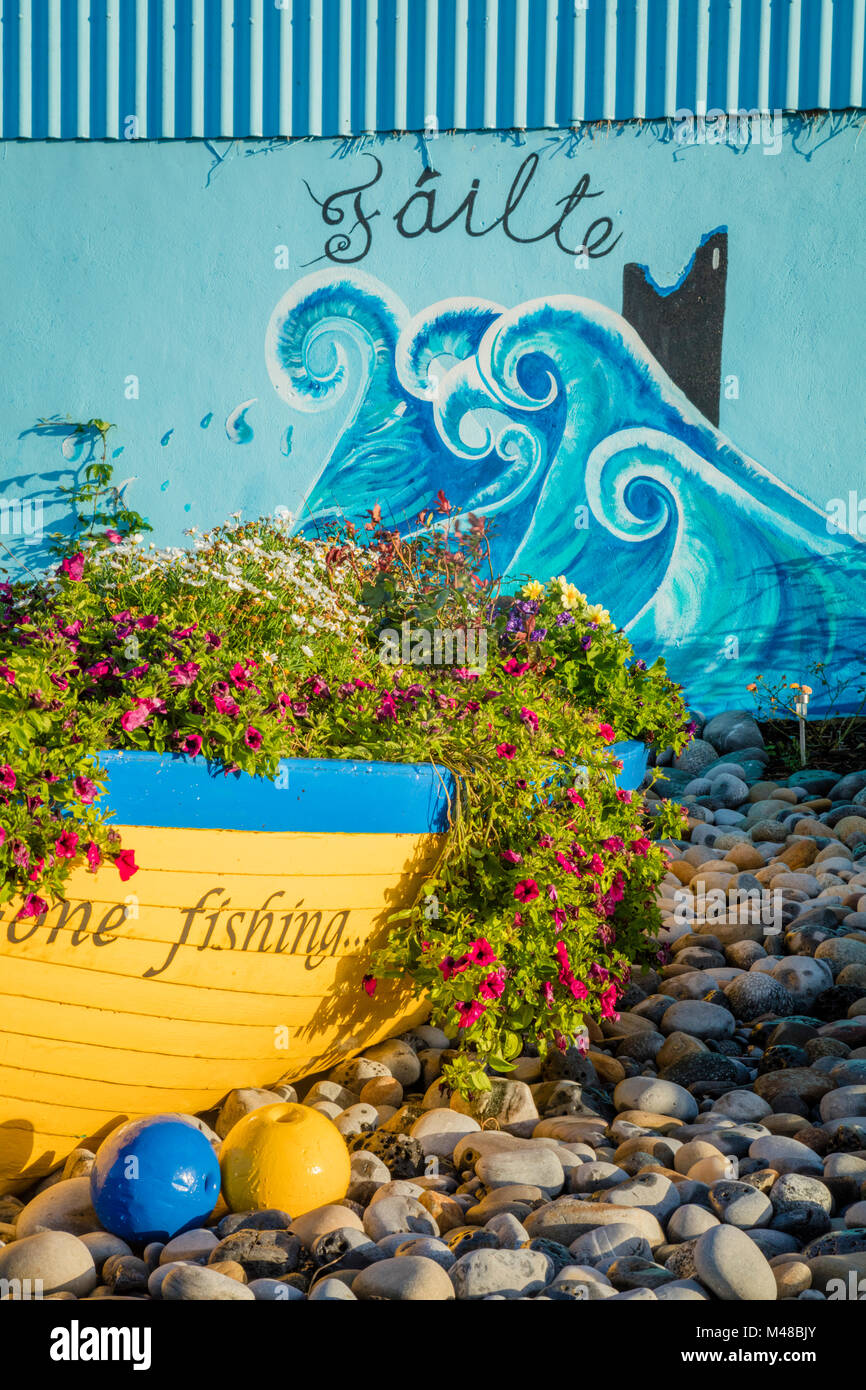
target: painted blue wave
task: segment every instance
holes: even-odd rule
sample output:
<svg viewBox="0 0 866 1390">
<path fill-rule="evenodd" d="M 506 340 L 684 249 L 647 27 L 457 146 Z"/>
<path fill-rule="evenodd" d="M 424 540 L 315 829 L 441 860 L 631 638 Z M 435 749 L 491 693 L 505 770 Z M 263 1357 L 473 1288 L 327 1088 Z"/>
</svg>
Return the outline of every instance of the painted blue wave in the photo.
<svg viewBox="0 0 866 1390">
<path fill-rule="evenodd" d="M 825 660 L 838 680 L 859 670 L 866 618 L 866 550 L 856 537 L 828 529 L 827 515 L 740 451 L 690 404 L 621 315 L 589 299 L 558 295 L 507 308 L 480 299 L 451 298 L 412 316 L 390 290 L 369 276 L 329 271 L 303 279 L 279 302 L 268 329 L 265 357 L 274 387 L 292 408 L 310 412 L 342 403 L 344 414 L 334 446 L 306 490 L 302 526 L 340 515 L 358 524 L 377 501 L 386 520 L 408 532 L 440 488 L 461 511 L 485 515 L 494 523 L 494 562 L 514 582 L 527 575 L 543 579 L 562 573 L 608 609 L 647 660 L 661 653 L 695 705 L 746 704 L 745 685 L 761 672 L 803 679 L 809 662 Z"/>
</svg>

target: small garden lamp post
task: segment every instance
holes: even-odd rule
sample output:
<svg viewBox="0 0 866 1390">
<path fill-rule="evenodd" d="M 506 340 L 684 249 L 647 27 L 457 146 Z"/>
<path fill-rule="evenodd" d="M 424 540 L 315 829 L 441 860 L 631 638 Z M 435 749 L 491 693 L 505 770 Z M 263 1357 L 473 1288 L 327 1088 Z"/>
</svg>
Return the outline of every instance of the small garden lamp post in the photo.
<svg viewBox="0 0 866 1390">
<path fill-rule="evenodd" d="M 799 692 L 795 700 L 794 709 L 799 721 L 799 740 L 801 767 L 806 765 L 806 723 L 809 699 L 813 690 L 808 686 L 792 683 L 790 688 Z"/>
</svg>

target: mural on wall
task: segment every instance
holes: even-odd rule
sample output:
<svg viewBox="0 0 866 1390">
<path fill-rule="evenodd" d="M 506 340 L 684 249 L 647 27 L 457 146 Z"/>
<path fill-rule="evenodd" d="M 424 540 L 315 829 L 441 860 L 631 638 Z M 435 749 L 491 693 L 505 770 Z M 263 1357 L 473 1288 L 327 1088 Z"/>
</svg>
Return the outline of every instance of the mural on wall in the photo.
<svg viewBox="0 0 866 1390">
<path fill-rule="evenodd" d="M 826 661 L 831 680 L 861 682 L 866 632 L 866 498 L 861 495 L 862 412 L 851 379 L 866 344 L 849 273 L 866 187 L 855 168 L 859 130 L 850 124 L 825 137 L 787 119 L 777 146 L 685 144 L 659 124 L 590 134 L 469 135 L 317 142 L 139 142 L 133 156 L 125 144 L 6 143 L 0 205 L 9 288 L 0 320 L 0 358 L 8 368 L 0 409 L 0 567 L 33 572 L 50 563 L 51 533 L 70 529 L 67 489 L 86 463 L 67 421 L 98 415 L 117 424 L 110 460 L 158 545 L 186 544 L 186 527 L 206 530 L 232 516 L 293 515 L 311 531 L 340 515 L 358 522 L 378 502 L 388 523 L 408 531 L 441 488 L 460 511 L 482 513 L 494 526 L 495 561 L 515 588 L 524 577 L 565 574 L 627 629 L 643 659 L 661 653 L 699 710 L 749 704 L 746 686 L 759 675 L 809 681 L 812 662 Z M 33 228 L 58 225 L 64 235 L 35 255 Z M 104 219 L 94 228 L 90 201 L 110 186 Z"/>
<path fill-rule="evenodd" d="M 625 308 L 656 347 L 657 357 L 622 314 L 588 298 L 558 294 L 509 306 L 458 295 L 414 313 L 385 285 L 355 268 L 313 271 L 280 299 L 267 328 L 265 358 L 274 389 L 293 411 L 323 411 L 342 403 L 346 413 L 339 436 L 307 487 L 298 525 L 314 530 L 342 518 L 360 525 L 377 502 L 388 522 L 406 532 L 441 487 L 460 514 L 475 512 L 494 523 L 494 560 L 514 586 L 526 575 L 544 579 L 563 573 L 608 609 L 643 654 L 663 654 L 689 693 L 743 703 L 743 671 L 724 645 L 747 631 L 756 675 L 782 647 L 799 675 L 814 658 L 816 629 L 825 661 L 846 664 L 852 656 L 850 608 L 858 584 L 864 600 L 861 543 L 827 526 L 827 514 L 740 450 L 717 429 L 726 234 L 723 228 L 707 235 L 677 285 L 660 291 L 643 267 L 625 267 Z"/>
</svg>

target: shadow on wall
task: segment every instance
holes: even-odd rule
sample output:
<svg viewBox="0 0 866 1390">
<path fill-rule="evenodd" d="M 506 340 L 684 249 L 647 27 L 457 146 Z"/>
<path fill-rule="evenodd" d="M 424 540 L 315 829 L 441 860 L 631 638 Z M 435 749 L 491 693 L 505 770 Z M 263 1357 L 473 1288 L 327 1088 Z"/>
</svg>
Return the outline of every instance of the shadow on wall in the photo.
<svg viewBox="0 0 866 1390">
<path fill-rule="evenodd" d="M 6 571 L 11 578 L 22 578 L 29 572 L 38 573 L 52 564 L 55 558 L 53 547 L 74 533 L 76 517 L 70 498 L 71 490 L 83 480 L 84 471 L 90 463 L 97 461 L 96 448 L 98 434 L 74 435 L 68 421 L 50 421 L 36 423 L 18 436 L 20 441 L 31 436 L 54 441 L 52 452 L 56 453 L 58 442 L 65 466 L 16 475 L 4 479 L 0 493 L 0 571 Z"/>
</svg>

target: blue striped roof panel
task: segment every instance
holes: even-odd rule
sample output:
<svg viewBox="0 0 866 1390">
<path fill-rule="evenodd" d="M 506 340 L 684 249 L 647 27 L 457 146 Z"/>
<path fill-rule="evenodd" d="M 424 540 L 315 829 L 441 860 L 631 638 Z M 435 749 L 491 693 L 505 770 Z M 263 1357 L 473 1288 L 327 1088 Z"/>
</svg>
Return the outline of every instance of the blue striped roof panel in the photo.
<svg viewBox="0 0 866 1390">
<path fill-rule="evenodd" d="M 0 137 L 36 139 L 204 138 L 354 135 L 372 131 L 565 128 L 586 121 L 673 117 L 679 111 L 784 111 L 861 108 L 863 103 L 866 0 L 0 0 Z"/>
</svg>

